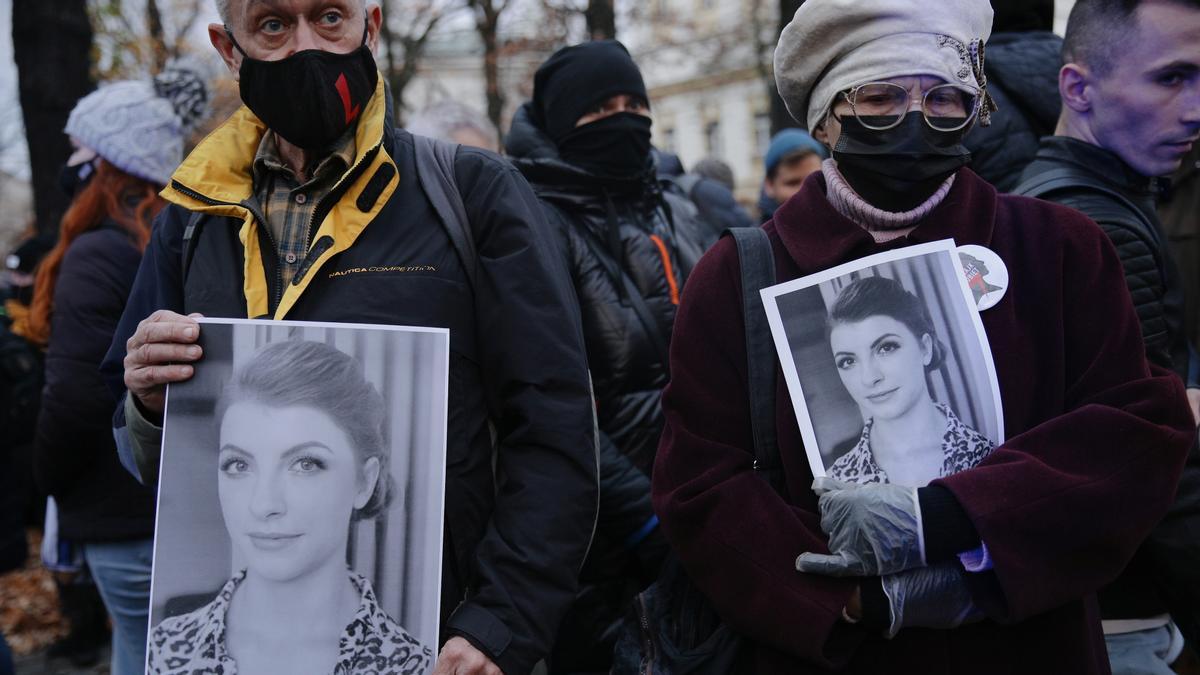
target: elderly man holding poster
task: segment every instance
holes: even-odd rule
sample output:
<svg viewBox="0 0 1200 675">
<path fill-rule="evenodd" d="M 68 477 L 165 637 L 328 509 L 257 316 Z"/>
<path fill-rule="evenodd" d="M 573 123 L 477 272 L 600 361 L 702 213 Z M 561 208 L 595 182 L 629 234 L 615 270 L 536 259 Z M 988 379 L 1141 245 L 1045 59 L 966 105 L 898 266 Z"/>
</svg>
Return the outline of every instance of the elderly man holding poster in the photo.
<svg viewBox="0 0 1200 675">
<path fill-rule="evenodd" d="M 223 23 L 209 25 L 209 38 L 239 83 L 243 107 L 197 147 L 173 176 L 163 195 L 170 204 L 156 225 L 104 371 L 129 390 L 116 430 L 127 463 L 153 481 L 160 450 L 165 385 L 191 378 L 203 354 L 196 343 L 202 327 L 188 315 L 444 327 L 451 331 L 444 566 L 442 580 L 442 649 L 434 672 L 468 674 L 526 673 L 544 656 L 577 586 L 577 576 L 594 528 L 597 490 L 594 420 L 578 311 L 536 198 L 516 171 L 488 151 L 439 145 L 392 127 L 391 98 L 373 60 L 382 18 L 380 7 L 361 0 L 217 1 Z"/>
<path fill-rule="evenodd" d="M 1004 439 L 975 466 L 913 487 L 884 482 L 858 484 L 813 477 L 799 425 L 780 382 L 774 422 L 785 487 L 777 492 L 756 473 L 743 324 L 738 249 L 731 240 L 720 241 L 693 271 L 676 321 L 671 366 L 675 378 L 665 391 L 666 428 L 654 470 L 654 500 L 663 528 L 689 576 L 727 624 L 744 637 L 740 661 L 746 672 L 1108 673 L 1094 593 L 1117 575 L 1168 505 L 1194 431 L 1182 384 L 1175 376 L 1146 363 L 1140 329 L 1114 248 L 1095 224 L 1071 209 L 998 193 L 968 169 L 963 137 L 974 123 L 986 124 L 992 108 L 983 73 L 983 51 L 993 16 L 987 0 L 954 0 L 933 5 L 919 0 L 807 0 L 782 35 L 775 57 L 775 74 L 787 105 L 834 154 L 765 227 L 780 283 L 808 276 L 876 254 L 944 240 L 987 252 L 989 270 L 1008 269 L 1007 289 L 994 305 L 977 310 L 989 344 L 1003 409 Z"/>
</svg>

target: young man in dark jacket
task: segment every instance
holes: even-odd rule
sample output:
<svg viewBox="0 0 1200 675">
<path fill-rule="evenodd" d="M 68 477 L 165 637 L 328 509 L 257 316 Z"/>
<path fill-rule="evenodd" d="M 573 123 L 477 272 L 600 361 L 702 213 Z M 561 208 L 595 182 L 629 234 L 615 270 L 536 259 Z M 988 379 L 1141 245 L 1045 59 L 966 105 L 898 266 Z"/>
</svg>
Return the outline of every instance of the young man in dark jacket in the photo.
<svg viewBox="0 0 1200 675">
<path fill-rule="evenodd" d="M 1133 3 L 1110 0 L 1080 0 L 1071 13 L 1059 83 L 1063 104 L 1056 135 L 1043 139 L 1035 160 L 1025 171 L 1016 193 L 1042 197 L 1078 209 L 1098 223 L 1116 247 L 1140 322 L 1149 360 L 1188 381 L 1189 362 L 1196 357 L 1188 345 L 1183 323 L 1182 287 L 1155 210 L 1156 177 L 1172 173 L 1200 135 L 1200 3 L 1190 0 L 1145 0 Z M 1149 672 L 1143 664 L 1154 663 L 1165 673 L 1177 650 L 1172 655 L 1170 614 L 1192 641 L 1200 637 L 1200 542 L 1194 536 L 1200 522 L 1200 450 L 1193 446 L 1170 512 L 1147 540 L 1116 582 L 1100 592 L 1100 605 L 1113 673 Z"/>
<path fill-rule="evenodd" d="M 676 309 L 686 277 L 699 254 L 686 235 L 695 231 L 695 224 L 685 219 L 687 201 L 660 190 L 650 152 L 651 119 L 642 75 L 624 46 L 612 40 L 563 48 L 542 65 L 535 76 L 534 99 L 518 112 L 507 140 L 508 155 L 533 186 L 557 235 L 561 257 L 569 268 L 582 316 L 589 363 L 595 385 L 602 447 L 600 526 L 583 572 L 581 596 L 563 626 L 550 664 L 553 672 L 607 672 L 611 662 L 616 623 L 635 593 L 651 581 L 661 558 L 661 545 L 649 499 L 649 473 L 663 424 L 658 396 L 668 380 L 667 351 Z"/>
<path fill-rule="evenodd" d="M 451 329 L 446 517 L 442 591 L 442 649 L 434 672 L 440 675 L 527 674 L 548 651 L 558 624 L 576 592 L 578 572 L 594 529 L 597 491 L 594 419 L 578 313 L 539 205 L 520 174 L 490 152 L 462 147 L 439 175 L 458 189 L 435 192 L 418 179 L 422 141 L 390 124 L 389 97 L 372 58 L 382 17 L 380 8 L 357 0 L 298 0 L 284 4 L 231 0 L 219 3 L 226 25 L 210 25 L 209 38 L 239 80 L 244 107 L 199 145 L 175 174 L 162 196 L 171 203 L 157 224 L 110 354 L 107 372 L 123 375 L 129 390 L 119 430 L 127 459 L 146 474 L 158 461 L 165 384 L 190 378 L 201 351 L 194 344 L 201 327 L 189 315 L 434 326 Z M 433 194 L 461 203 L 466 222 L 432 204 Z"/>
</svg>

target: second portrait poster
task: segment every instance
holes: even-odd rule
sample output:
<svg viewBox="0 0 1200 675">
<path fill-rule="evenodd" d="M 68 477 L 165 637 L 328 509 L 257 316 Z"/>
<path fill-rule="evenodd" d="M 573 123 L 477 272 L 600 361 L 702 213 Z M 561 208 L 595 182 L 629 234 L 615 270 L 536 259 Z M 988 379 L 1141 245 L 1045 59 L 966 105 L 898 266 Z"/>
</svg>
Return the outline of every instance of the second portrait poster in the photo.
<svg viewBox="0 0 1200 675">
<path fill-rule="evenodd" d="M 762 296 L 813 475 L 857 483 L 884 482 L 921 487 L 934 479 L 975 466 L 1004 441 L 1003 414 L 999 386 L 987 336 L 957 248 L 951 239 L 878 254 L 763 290 Z"/>
</svg>

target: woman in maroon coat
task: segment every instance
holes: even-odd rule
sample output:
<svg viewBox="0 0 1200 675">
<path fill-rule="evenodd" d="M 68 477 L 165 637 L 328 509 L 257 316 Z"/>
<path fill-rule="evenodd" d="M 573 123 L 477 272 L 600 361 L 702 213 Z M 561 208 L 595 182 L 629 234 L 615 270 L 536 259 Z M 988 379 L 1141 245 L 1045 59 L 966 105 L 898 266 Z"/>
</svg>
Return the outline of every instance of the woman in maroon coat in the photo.
<svg viewBox="0 0 1200 675">
<path fill-rule="evenodd" d="M 1116 254 L 1101 231 L 1081 214 L 1045 203 L 1002 195 L 967 169 L 962 135 L 991 111 L 982 70 L 982 47 L 991 26 L 988 0 L 947 0 L 934 11 L 922 0 L 807 0 L 781 38 L 775 65 L 781 93 L 793 114 L 805 115 L 815 136 L 832 147 L 834 157 L 766 224 L 780 283 L 876 253 L 947 238 L 992 249 L 1009 268 L 1011 282 L 1000 304 L 981 313 L 996 364 L 1008 438 L 977 466 L 915 489 L 890 484 L 850 485 L 812 478 L 783 377 L 777 379 L 776 426 L 788 497 L 782 497 L 755 474 L 738 259 L 734 243 L 723 239 L 698 265 L 685 288 L 671 347 L 672 380 L 663 397 L 666 425 L 654 471 L 653 500 L 664 530 L 688 573 L 724 618 L 751 643 L 742 666 L 754 673 L 1108 673 L 1094 591 L 1116 576 L 1168 505 L 1193 432 L 1182 386 L 1174 376 L 1146 365 L 1139 326 Z"/>
</svg>

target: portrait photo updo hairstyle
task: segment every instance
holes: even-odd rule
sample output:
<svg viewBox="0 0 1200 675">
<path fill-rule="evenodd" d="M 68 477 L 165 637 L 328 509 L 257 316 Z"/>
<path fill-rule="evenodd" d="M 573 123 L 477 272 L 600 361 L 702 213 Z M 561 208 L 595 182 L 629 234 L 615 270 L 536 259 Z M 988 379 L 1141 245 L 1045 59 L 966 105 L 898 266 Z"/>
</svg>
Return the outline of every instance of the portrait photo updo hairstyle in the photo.
<svg viewBox="0 0 1200 675">
<path fill-rule="evenodd" d="M 305 341 L 287 341 L 269 344 L 260 349 L 242 366 L 236 370 L 223 392 L 217 406 L 217 421 L 223 420 L 226 410 L 235 403 L 249 401 L 276 408 L 299 406 L 314 408 L 327 414 L 349 438 L 360 468 L 373 456 L 378 460 L 381 472 L 368 503 L 353 513 L 354 520 L 371 519 L 383 513 L 389 506 L 395 487 L 389 468 L 390 452 L 384 445 L 385 404 L 382 396 L 365 377 L 360 362 L 339 350 L 321 342 Z"/>
<path fill-rule="evenodd" d="M 868 276 L 853 281 L 840 292 L 830 311 L 826 328 L 827 335 L 838 324 L 859 322 L 873 316 L 887 316 L 905 325 L 919 340 L 923 334 L 928 334 L 932 341 L 932 357 L 925 369 L 927 373 L 942 367 L 945 355 L 945 347 L 938 338 L 928 308 L 920 299 L 908 291 L 896 280 L 880 276 Z"/>
</svg>

